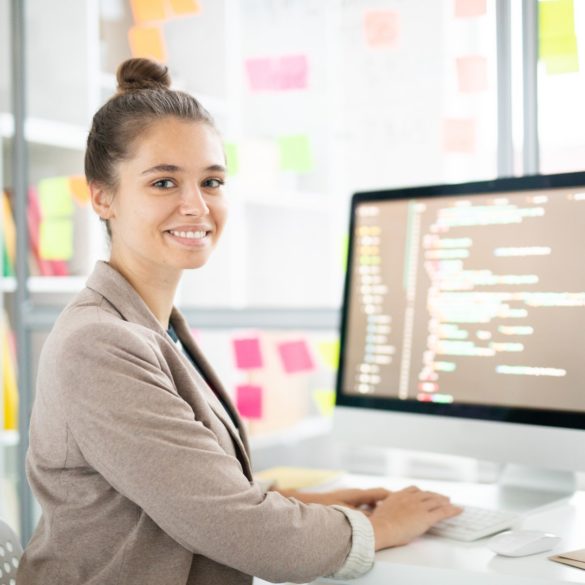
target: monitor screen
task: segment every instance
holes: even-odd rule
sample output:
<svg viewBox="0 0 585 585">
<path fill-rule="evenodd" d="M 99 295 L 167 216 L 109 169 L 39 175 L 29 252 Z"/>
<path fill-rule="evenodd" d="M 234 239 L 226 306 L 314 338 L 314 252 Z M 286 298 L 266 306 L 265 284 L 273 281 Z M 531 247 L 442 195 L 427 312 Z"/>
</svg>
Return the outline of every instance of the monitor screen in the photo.
<svg viewBox="0 0 585 585">
<path fill-rule="evenodd" d="M 337 405 L 585 429 L 585 172 L 560 175 L 528 177 L 467 184 L 412 188 L 355 194 L 352 201 L 350 242 L 341 331 L 341 352 L 337 386 Z"/>
</svg>

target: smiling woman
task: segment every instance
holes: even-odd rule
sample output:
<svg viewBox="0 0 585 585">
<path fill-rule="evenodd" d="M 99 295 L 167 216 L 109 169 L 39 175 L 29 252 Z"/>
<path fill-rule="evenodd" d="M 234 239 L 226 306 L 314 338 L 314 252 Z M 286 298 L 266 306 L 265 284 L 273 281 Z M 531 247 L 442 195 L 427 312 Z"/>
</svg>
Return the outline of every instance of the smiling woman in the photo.
<svg viewBox="0 0 585 585">
<path fill-rule="evenodd" d="M 111 258 L 97 265 L 86 286 L 60 316 L 43 347 L 38 370 L 36 398 L 31 419 L 27 466 L 30 485 L 42 508 L 42 518 L 22 558 L 17 577 L 19 585 L 46 583 L 65 585 L 160 585 L 250 585 L 253 575 L 272 581 L 308 581 L 326 574 L 347 580 L 371 569 L 375 548 L 404 544 L 456 510 L 443 496 L 410 488 L 391 495 L 384 489 L 338 491 L 327 494 L 267 491 L 253 479 L 246 432 L 224 388 L 198 348 L 181 313 L 172 304 L 182 271 L 205 265 L 223 231 L 227 212 L 223 187 L 226 173 L 223 146 L 210 116 L 191 95 L 169 89 L 170 81 L 166 68 L 141 58 L 123 62 L 118 71 L 119 91 L 95 115 L 87 143 L 86 170 L 93 208 L 106 223 L 111 240 Z"/>
</svg>

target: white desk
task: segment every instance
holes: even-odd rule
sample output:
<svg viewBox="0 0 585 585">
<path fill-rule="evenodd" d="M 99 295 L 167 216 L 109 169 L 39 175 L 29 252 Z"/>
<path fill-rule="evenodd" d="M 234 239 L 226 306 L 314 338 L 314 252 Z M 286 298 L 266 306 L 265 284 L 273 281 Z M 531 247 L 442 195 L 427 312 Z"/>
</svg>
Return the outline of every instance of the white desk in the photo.
<svg viewBox="0 0 585 585">
<path fill-rule="evenodd" d="M 563 540 L 555 549 L 546 553 L 527 557 L 509 558 L 496 555 L 486 547 L 487 538 L 469 544 L 428 535 L 420 537 L 408 545 L 378 552 L 374 568 L 364 577 L 344 583 L 359 585 L 517 585 L 542 585 L 550 583 L 585 584 L 585 571 L 550 561 L 547 557 L 554 554 L 585 548 L 585 491 L 580 491 L 566 502 L 522 518 L 517 527 L 546 530 L 561 536 Z M 392 479 L 364 476 L 348 475 L 329 488 L 382 486 L 392 489 L 398 489 L 414 483 L 423 489 L 428 489 L 444 493 L 458 503 L 490 507 L 495 495 L 495 488 L 491 485 L 417 480 L 412 482 L 403 478 Z M 320 579 L 314 583 L 329 584 L 343 582 L 326 579 Z"/>
</svg>

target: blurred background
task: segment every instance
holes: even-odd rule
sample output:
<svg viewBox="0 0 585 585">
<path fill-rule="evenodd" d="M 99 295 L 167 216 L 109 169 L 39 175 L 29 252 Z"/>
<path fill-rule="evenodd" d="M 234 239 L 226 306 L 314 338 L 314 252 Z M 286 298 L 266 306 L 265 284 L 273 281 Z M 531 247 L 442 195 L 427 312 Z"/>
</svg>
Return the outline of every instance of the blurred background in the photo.
<svg viewBox="0 0 585 585">
<path fill-rule="evenodd" d="M 24 459 L 39 351 L 57 315 L 84 283 L 96 260 L 108 257 L 104 230 L 91 211 L 83 171 L 84 146 L 93 113 L 114 93 L 116 66 L 131 56 L 151 57 L 168 65 L 175 87 L 194 94 L 214 117 L 223 136 L 228 163 L 230 219 L 222 242 L 208 266 L 185 274 L 176 302 L 189 319 L 195 336 L 220 375 L 250 430 L 256 470 L 281 465 L 454 478 L 470 476 L 470 463 L 456 458 L 343 450 L 329 438 L 339 346 L 337 331 L 346 257 L 349 203 L 354 191 L 488 179 L 501 176 L 585 170 L 585 0 L 141 0 L 0 0 L 0 185 L 2 189 L 1 287 L 3 399 L 0 403 L 0 516 L 16 527 L 25 543 L 39 515 L 24 479 Z"/>
</svg>

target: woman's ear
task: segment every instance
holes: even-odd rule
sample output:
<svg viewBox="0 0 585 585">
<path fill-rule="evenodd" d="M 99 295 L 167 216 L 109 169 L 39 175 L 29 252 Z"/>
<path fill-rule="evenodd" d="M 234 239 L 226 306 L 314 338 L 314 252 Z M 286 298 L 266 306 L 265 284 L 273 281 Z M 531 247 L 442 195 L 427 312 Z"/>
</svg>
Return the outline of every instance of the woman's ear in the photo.
<svg viewBox="0 0 585 585">
<path fill-rule="evenodd" d="M 112 204 L 114 197 L 113 192 L 100 183 L 94 182 L 90 182 L 89 185 L 91 202 L 94 210 L 103 220 L 108 220 L 115 216 Z"/>
</svg>

